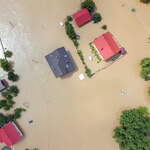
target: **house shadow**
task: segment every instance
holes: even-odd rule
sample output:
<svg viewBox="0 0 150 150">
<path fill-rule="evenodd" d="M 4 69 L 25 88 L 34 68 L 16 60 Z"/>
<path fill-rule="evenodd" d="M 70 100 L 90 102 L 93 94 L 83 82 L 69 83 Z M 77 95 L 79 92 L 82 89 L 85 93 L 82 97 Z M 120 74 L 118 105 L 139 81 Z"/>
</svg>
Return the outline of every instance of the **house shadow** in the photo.
<svg viewBox="0 0 150 150">
<path fill-rule="evenodd" d="M 70 58 L 75 68 L 74 70 L 66 74 L 65 74 L 59 78 L 62 80 L 69 78 L 73 75 L 74 72 L 78 71 L 78 68 L 72 56 L 71 55 L 70 51 L 67 51 L 68 55 Z"/>
<path fill-rule="evenodd" d="M 107 62 L 107 63 L 111 61 L 115 61 L 116 59 L 120 57 L 121 53 L 122 52 L 119 52 L 117 53 L 105 61 Z"/>
<path fill-rule="evenodd" d="M 8 82 L 4 79 L 2 79 L 2 81 L 6 88 L 5 89 L 9 87 L 9 86 Z"/>
</svg>

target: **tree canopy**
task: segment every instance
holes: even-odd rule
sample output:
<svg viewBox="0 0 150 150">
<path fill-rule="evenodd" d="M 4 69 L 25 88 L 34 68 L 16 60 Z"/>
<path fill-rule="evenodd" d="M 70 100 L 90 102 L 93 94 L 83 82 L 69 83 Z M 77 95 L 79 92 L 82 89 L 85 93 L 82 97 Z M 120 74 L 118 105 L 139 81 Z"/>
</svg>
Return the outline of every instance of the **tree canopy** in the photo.
<svg viewBox="0 0 150 150">
<path fill-rule="evenodd" d="M 100 13 L 94 13 L 92 16 L 92 20 L 96 23 L 99 23 L 97 22 L 101 21 L 102 17 L 101 17 Z"/>
<path fill-rule="evenodd" d="M 5 59 L 0 59 L 0 64 L 2 69 L 7 72 L 9 71 L 9 64 L 7 60 Z"/>
<path fill-rule="evenodd" d="M 140 2 L 147 3 L 149 3 L 150 1 L 150 0 L 140 0 Z"/>
<path fill-rule="evenodd" d="M 81 3 L 81 7 L 82 9 L 85 8 L 90 12 L 92 12 L 93 11 L 95 7 L 95 2 L 94 4 L 93 0 L 86 0 Z"/>
<path fill-rule="evenodd" d="M 146 115 L 148 115 L 148 108 L 144 107 L 140 107 L 139 109 L 134 109 L 126 110 L 122 111 L 122 115 L 120 117 L 120 126 L 115 128 L 114 130 L 115 134 L 114 134 L 113 138 L 115 138 L 116 142 L 119 143 L 119 146 L 121 150 L 149 150 L 150 148 L 150 139 L 146 136 L 150 136 L 150 118 Z"/>
<path fill-rule="evenodd" d="M 140 75 L 143 79 L 149 72 L 150 74 L 150 58 L 146 57 L 147 58 L 142 59 L 140 64 L 142 68 L 141 73 L 140 71 Z"/>
</svg>

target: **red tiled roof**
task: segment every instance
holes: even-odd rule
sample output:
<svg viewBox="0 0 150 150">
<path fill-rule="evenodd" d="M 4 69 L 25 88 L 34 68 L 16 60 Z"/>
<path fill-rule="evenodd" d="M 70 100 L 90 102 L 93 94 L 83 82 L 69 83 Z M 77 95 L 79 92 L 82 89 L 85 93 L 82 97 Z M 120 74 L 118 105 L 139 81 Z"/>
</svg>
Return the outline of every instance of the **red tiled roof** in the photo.
<svg viewBox="0 0 150 150">
<path fill-rule="evenodd" d="M 4 126 L 0 129 L 0 142 L 3 143 L 3 142 L 5 143 L 7 147 L 9 147 L 14 144 L 22 138 L 22 134 L 17 127 L 13 122 L 10 122 Z"/>
<path fill-rule="evenodd" d="M 93 43 L 96 48 L 100 54 L 102 56 L 103 60 L 107 60 L 108 59 L 120 51 L 120 49 L 114 40 L 109 32 L 105 33 L 96 39 Z"/>
<path fill-rule="evenodd" d="M 77 26 L 81 26 L 82 25 L 88 21 L 91 20 L 91 17 L 87 9 L 85 8 L 83 9 L 72 15 L 72 16 L 74 19 L 77 25 Z"/>
</svg>

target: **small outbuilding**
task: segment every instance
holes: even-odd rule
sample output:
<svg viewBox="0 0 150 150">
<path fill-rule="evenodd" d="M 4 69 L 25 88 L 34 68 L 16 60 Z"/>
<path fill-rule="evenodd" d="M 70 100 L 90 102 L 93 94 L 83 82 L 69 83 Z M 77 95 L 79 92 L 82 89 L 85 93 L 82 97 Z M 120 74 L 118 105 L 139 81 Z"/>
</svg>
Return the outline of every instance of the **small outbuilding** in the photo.
<svg viewBox="0 0 150 150">
<path fill-rule="evenodd" d="M 10 122 L 4 126 L 0 129 L 0 143 L 3 143 L 3 141 L 6 145 L 8 147 L 12 146 L 14 144 L 19 141 L 22 137 L 23 136 L 21 132 L 18 128 L 14 122 Z"/>
<path fill-rule="evenodd" d="M 86 8 L 84 8 L 74 14 L 72 16 L 78 27 L 82 25 L 91 20 L 91 18 L 90 14 Z"/>
<path fill-rule="evenodd" d="M 100 55 L 103 60 L 106 60 L 113 56 L 119 52 L 120 52 L 120 48 L 118 46 L 109 32 L 102 34 L 101 36 L 96 39 L 93 43 L 94 46 Z"/>
<path fill-rule="evenodd" d="M 56 49 L 56 50 L 49 54 L 45 56 L 46 59 L 48 63 L 56 78 L 68 73 L 74 70 L 75 68 L 67 52 L 64 47 L 63 47 Z"/>
</svg>

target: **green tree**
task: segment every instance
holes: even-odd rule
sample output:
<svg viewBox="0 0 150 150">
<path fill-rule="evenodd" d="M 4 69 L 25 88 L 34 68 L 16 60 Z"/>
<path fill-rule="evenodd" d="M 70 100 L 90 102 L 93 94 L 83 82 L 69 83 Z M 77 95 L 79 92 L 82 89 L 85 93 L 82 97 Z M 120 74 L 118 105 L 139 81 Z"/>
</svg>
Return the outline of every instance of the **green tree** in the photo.
<svg viewBox="0 0 150 150">
<path fill-rule="evenodd" d="M 93 1 L 94 0 L 86 0 L 81 3 L 81 7 L 82 9 L 85 8 L 91 13 L 93 10 L 94 12 L 95 4 Z"/>
<path fill-rule="evenodd" d="M 149 72 L 150 74 L 150 58 L 146 57 L 147 58 L 142 59 L 140 64 L 142 68 L 141 72 L 140 73 L 141 78 L 144 78 Z"/>
<path fill-rule="evenodd" d="M 7 105 L 3 107 L 4 111 L 8 111 L 11 107 L 8 105 Z"/>
<path fill-rule="evenodd" d="M 1 94 L 3 98 L 6 98 L 8 94 L 6 93 L 8 92 L 2 92 Z"/>
<path fill-rule="evenodd" d="M 0 64 L 2 69 L 7 72 L 9 71 L 9 64 L 7 60 L 5 59 L 0 59 Z"/>
<path fill-rule="evenodd" d="M 119 143 L 119 146 L 121 150 L 149 150 L 150 144 L 150 139 L 146 136 L 150 136 L 150 119 L 147 115 L 148 113 L 148 109 L 145 107 L 141 107 L 138 109 L 134 109 L 126 110 L 122 111 L 122 115 L 120 117 L 120 126 L 115 128 L 114 130 L 115 134 L 114 134 L 113 138 L 115 138 L 116 142 Z"/>
<path fill-rule="evenodd" d="M 14 86 L 11 86 L 7 89 L 6 90 L 8 94 L 14 94 L 12 95 L 16 97 L 18 95 L 19 91 L 20 90 L 16 87 L 18 86 L 12 85 Z"/>
<path fill-rule="evenodd" d="M 147 3 L 149 3 L 150 1 L 150 0 L 140 0 L 140 2 Z"/>
<path fill-rule="evenodd" d="M 100 13 L 94 13 L 92 16 L 92 20 L 96 23 L 99 23 L 97 22 L 101 21 L 102 17 L 101 17 Z"/>
<path fill-rule="evenodd" d="M 71 16 L 67 16 L 67 20 L 70 21 L 72 21 L 72 17 Z"/>
<path fill-rule="evenodd" d="M 150 86 L 148 91 L 149 97 L 150 95 Z"/>
<path fill-rule="evenodd" d="M 21 112 L 26 111 L 25 109 L 21 108 L 16 108 L 14 111 L 14 119 L 17 119 L 21 117 Z"/>
<path fill-rule="evenodd" d="M 18 80 L 18 75 L 17 74 L 13 74 L 15 73 L 11 71 L 8 73 L 8 80 L 13 81 L 13 82 Z"/>
<path fill-rule="evenodd" d="M 0 128 L 4 126 L 5 124 L 6 122 L 7 124 L 7 117 L 5 116 L 1 113 L 0 114 Z"/>
<path fill-rule="evenodd" d="M 75 39 L 76 41 L 76 34 L 72 25 L 72 24 L 69 23 L 69 21 L 66 21 L 65 24 L 66 33 L 71 40 Z"/>
<path fill-rule="evenodd" d="M 11 51 L 7 50 L 4 52 L 4 56 L 6 57 L 10 57 L 11 55 Z"/>
<path fill-rule="evenodd" d="M 0 100 L 0 109 L 7 105 L 7 101 L 5 100 Z"/>
<path fill-rule="evenodd" d="M 13 121 L 14 117 L 14 116 L 10 114 L 9 116 L 8 114 L 7 121 L 8 122 L 9 122 Z"/>
</svg>

